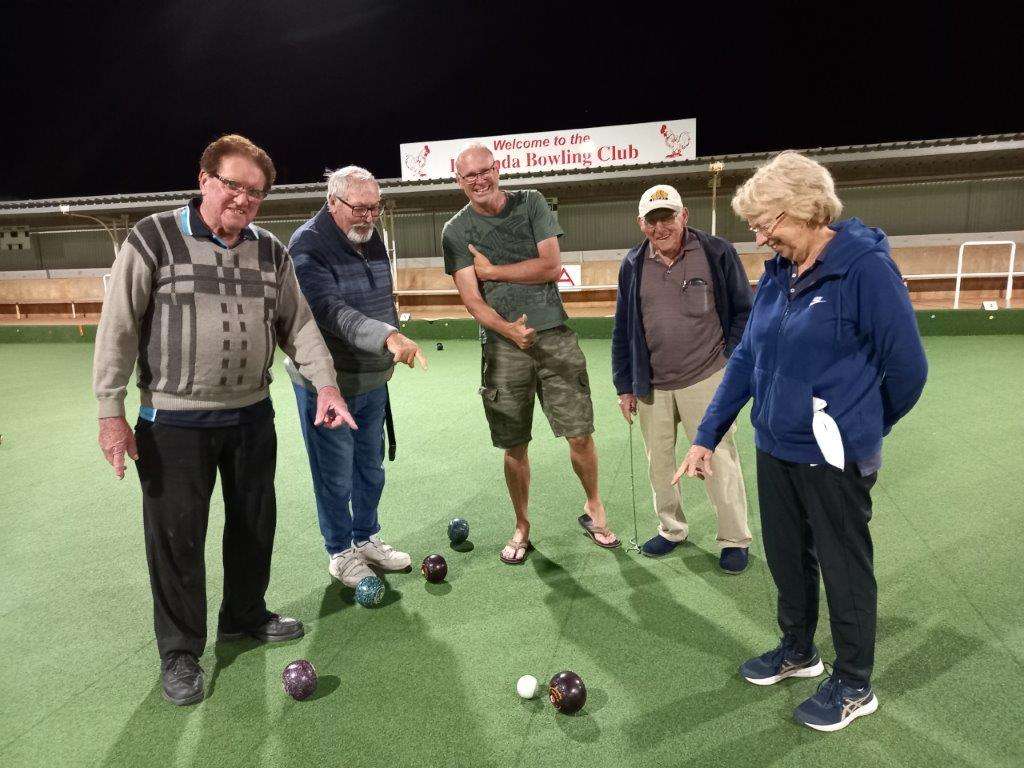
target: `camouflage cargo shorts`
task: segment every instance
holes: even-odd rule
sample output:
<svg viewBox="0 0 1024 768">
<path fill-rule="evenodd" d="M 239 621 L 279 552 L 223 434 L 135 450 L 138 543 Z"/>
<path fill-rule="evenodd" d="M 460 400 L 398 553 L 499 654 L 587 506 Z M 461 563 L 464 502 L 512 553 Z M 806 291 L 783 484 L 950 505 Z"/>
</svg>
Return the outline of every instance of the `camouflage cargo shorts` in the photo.
<svg viewBox="0 0 1024 768">
<path fill-rule="evenodd" d="M 535 394 L 539 400 L 555 437 L 574 437 L 592 434 L 594 430 L 593 410 L 585 358 L 580 348 L 576 334 L 565 325 L 537 333 L 535 345 L 524 351 L 502 337 L 487 341 L 482 348 L 482 385 L 479 389 L 494 446 L 508 449 L 531 441 Z"/>
</svg>

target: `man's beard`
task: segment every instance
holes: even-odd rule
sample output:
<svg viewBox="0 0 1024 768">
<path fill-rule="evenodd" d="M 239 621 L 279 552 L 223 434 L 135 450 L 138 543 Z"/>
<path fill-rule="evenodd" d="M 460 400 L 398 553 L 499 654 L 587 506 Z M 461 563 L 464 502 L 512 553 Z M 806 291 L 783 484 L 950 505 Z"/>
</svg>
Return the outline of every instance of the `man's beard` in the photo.
<svg viewBox="0 0 1024 768">
<path fill-rule="evenodd" d="M 353 226 L 346 234 L 350 241 L 357 244 L 363 244 L 369 241 L 372 237 L 374 232 L 374 228 L 370 227 L 362 234 L 357 227 Z"/>
</svg>

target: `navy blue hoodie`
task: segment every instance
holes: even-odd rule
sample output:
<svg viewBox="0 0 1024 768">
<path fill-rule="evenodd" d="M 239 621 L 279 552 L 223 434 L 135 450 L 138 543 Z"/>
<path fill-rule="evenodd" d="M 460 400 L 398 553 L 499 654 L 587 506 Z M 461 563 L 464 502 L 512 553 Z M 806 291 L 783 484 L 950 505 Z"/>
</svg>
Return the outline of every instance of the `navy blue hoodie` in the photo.
<svg viewBox="0 0 1024 768">
<path fill-rule="evenodd" d="M 861 461 L 880 453 L 883 435 L 917 402 L 926 381 L 927 363 L 906 287 L 892 258 L 886 234 L 853 218 L 830 225 L 836 234 L 821 256 L 821 262 L 790 296 L 790 262 L 777 254 L 766 262 L 742 340 L 729 359 L 724 378 L 700 424 L 694 443 L 713 450 L 750 397 L 754 399 L 751 415 L 757 448 L 779 459 L 801 463 L 825 463 L 812 432 L 812 396 L 823 398 L 842 435 L 847 463 Z"/>
</svg>

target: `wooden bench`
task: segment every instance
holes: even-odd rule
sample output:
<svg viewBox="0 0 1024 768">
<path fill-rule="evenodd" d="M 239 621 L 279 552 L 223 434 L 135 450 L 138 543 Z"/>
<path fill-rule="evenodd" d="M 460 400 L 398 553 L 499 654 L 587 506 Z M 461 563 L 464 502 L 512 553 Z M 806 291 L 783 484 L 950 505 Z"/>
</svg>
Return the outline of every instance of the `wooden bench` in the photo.
<svg viewBox="0 0 1024 768">
<path fill-rule="evenodd" d="M 102 278 L 96 277 L 4 279 L 0 278 L 0 314 L 13 314 L 18 321 L 34 314 L 46 315 L 70 313 L 71 318 L 78 319 L 91 313 L 98 314 L 102 306 L 104 295 Z M 55 313 L 53 308 L 68 308 Z"/>
</svg>

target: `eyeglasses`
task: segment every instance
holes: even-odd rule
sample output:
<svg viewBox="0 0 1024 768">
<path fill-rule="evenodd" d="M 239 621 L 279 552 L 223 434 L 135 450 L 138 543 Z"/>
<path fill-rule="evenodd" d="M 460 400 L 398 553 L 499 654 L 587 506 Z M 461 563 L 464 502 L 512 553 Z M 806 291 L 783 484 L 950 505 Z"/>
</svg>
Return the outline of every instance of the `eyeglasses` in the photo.
<svg viewBox="0 0 1024 768">
<path fill-rule="evenodd" d="M 488 167 L 479 171 L 467 174 L 459 174 L 459 178 L 468 183 L 469 184 L 475 184 L 480 179 L 494 171 L 497 166 L 497 160 Z"/>
<path fill-rule="evenodd" d="M 230 191 L 236 194 L 243 193 L 251 199 L 259 201 L 264 199 L 268 195 L 268 190 L 248 187 L 234 180 L 223 177 L 216 173 L 210 173 L 209 175 L 217 179 Z"/>
<path fill-rule="evenodd" d="M 668 224 L 674 222 L 678 214 L 670 209 L 658 209 L 647 214 L 642 218 L 647 226 L 653 228 L 659 223 L 663 223 Z"/>
<path fill-rule="evenodd" d="M 361 205 L 353 205 L 339 197 L 333 198 L 348 207 L 357 218 L 364 218 L 368 213 L 374 217 L 378 217 L 387 205 L 383 200 L 371 206 Z"/>
<path fill-rule="evenodd" d="M 779 221 L 787 214 L 784 210 L 774 219 L 770 225 L 763 226 L 761 225 L 749 227 L 750 231 L 755 235 L 755 238 L 760 236 L 766 238 L 771 237 Z"/>
</svg>

